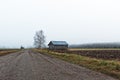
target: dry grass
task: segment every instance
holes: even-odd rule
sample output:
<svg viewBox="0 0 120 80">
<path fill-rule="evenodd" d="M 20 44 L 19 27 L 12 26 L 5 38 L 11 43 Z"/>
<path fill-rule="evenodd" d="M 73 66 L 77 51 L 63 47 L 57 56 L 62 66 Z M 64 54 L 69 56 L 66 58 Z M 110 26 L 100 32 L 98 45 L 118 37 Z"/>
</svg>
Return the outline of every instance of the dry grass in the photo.
<svg viewBox="0 0 120 80">
<path fill-rule="evenodd" d="M 84 51 L 89 50 L 120 50 L 120 48 L 70 48 L 67 50 L 72 51 L 76 51 L 81 50 L 79 51 L 84 50 L 86 50 Z"/>
<path fill-rule="evenodd" d="M 0 50 L 0 56 L 3 56 L 7 54 L 13 53 L 19 51 L 17 49 L 14 49 L 10 50 Z"/>
<path fill-rule="evenodd" d="M 120 80 L 120 61 L 114 60 L 107 60 L 97 59 L 88 57 L 80 56 L 82 55 L 70 54 L 62 53 L 52 52 L 45 50 L 36 50 L 36 51 L 47 54 L 60 59 L 67 61 L 71 63 L 75 64 L 88 68 L 92 70 L 106 74 L 111 76 Z"/>
</svg>

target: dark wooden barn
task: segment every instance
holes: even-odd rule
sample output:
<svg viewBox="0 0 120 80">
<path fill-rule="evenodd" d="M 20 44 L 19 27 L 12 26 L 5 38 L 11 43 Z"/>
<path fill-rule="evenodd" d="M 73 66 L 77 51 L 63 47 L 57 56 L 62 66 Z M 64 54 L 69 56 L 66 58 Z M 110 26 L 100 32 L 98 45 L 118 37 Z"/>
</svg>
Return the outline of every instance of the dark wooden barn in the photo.
<svg viewBox="0 0 120 80">
<path fill-rule="evenodd" d="M 50 50 L 64 50 L 68 49 L 68 43 L 65 41 L 50 41 L 48 45 Z"/>
</svg>

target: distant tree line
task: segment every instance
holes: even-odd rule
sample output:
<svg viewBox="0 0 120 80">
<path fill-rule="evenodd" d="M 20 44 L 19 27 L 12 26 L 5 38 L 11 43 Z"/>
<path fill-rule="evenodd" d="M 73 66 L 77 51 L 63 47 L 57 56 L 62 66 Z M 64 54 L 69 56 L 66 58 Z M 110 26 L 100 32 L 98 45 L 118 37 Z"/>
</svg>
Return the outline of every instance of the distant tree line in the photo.
<svg viewBox="0 0 120 80">
<path fill-rule="evenodd" d="M 92 44 L 87 44 L 75 45 L 71 45 L 68 47 L 73 48 L 120 48 L 120 43 L 96 43 Z"/>
</svg>

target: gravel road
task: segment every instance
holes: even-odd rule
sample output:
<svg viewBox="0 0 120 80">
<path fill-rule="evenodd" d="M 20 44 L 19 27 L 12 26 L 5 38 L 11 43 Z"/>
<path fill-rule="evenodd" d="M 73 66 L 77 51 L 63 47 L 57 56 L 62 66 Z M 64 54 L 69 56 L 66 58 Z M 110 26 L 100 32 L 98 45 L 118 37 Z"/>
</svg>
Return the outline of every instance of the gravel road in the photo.
<svg viewBox="0 0 120 80">
<path fill-rule="evenodd" d="M 49 56 L 38 53 L 33 52 L 30 50 L 23 50 L 23 51 L 16 53 L 9 54 L 5 56 L 1 56 L 0 59 L 0 80 L 117 80 L 115 79 L 100 73 L 95 72 L 85 68 L 72 64 L 66 62 Z"/>
</svg>

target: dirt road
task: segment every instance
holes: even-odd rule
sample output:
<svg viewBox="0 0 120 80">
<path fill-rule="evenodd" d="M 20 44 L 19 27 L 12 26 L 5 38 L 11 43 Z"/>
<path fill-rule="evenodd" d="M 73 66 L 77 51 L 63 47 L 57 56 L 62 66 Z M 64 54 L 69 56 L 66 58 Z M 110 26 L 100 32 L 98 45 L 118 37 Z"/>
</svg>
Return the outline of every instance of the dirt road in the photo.
<svg viewBox="0 0 120 80">
<path fill-rule="evenodd" d="M 103 74 L 98 73 L 87 69 L 73 64 L 68 63 L 58 59 L 48 56 L 38 53 L 33 52 L 30 50 L 25 50 L 17 53 L 9 54 L 5 56 L 1 56 L 0 59 L 0 80 L 117 80 Z"/>
</svg>

